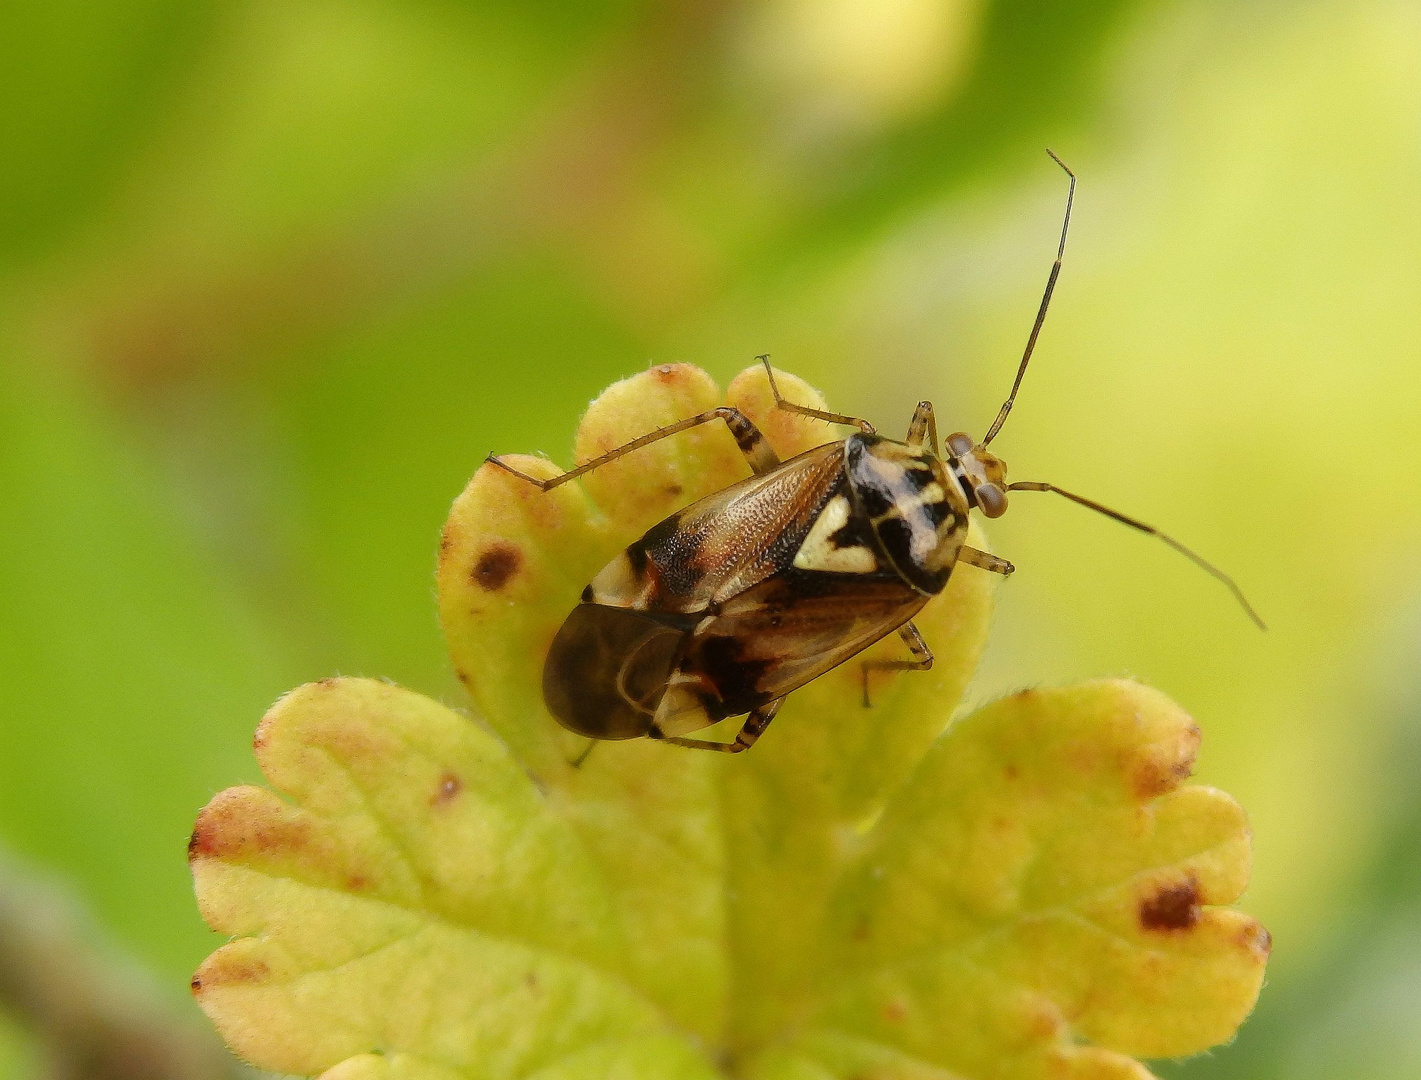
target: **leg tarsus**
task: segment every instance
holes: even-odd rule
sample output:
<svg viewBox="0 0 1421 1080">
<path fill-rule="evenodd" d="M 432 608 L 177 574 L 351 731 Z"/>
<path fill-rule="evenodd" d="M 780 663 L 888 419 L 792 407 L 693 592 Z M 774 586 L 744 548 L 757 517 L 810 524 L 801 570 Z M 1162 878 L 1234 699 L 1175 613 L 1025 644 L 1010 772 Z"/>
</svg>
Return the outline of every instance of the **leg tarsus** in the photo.
<svg viewBox="0 0 1421 1080">
<path fill-rule="evenodd" d="M 1013 564 L 1007 560 L 968 546 L 964 546 L 959 550 L 958 561 L 1004 576 L 1009 576 L 1014 572 L 1015 568 Z"/>
<path fill-rule="evenodd" d="M 864 434 L 874 434 L 875 430 L 872 424 L 863 419 L 799 405 L 788 401 L 781 396 L 767 353 L 756 357 L 765 368 L 777 407 L 783 410 L 832 423 L 858 427 Z"/>
<path fill-rule="evenodd" d="M 914 624 L 910 621 L 899 628 L 899 636 L 912 654 L 914 660 L 867 660 L 862 663 L 863 703 L 865 708 L 871 707 L 869 692 L 869 670 L 909 671 L 927 671 L 933 666 L 934 656 Z"/>
<path fill-rule="evenodd" d="M 525 473 L 513 467 L 502 460 L 500 456 L 490 453 L 486 459 L 486 463 L 491 464 L 520 479 L 545 491 L 562 480 L 562 476 L 551 478 L 538 478 Z"/>
</svg>

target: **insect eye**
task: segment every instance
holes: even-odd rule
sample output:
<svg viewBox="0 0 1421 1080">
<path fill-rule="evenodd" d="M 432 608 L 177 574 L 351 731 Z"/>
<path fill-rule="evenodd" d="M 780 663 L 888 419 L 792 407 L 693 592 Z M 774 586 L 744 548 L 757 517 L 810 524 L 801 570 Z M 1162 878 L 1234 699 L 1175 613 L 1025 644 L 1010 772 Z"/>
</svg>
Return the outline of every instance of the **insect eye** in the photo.
<svg viewBox="0 0 1421 1080">
<path fill-rule="evenodd" d="M 1004 514 L 1007 508 L 1007 496 L 1001 487 L 994 483 L 989 482 L 975 487 L 975 495 L 982 513 L 988 518 L 996 518 Z"/>
<path fill-rule="evenodd" d="M 959 457 L 968 453 L 972 450 L 975 444 L 971 436 L 960 432 L 949 436 L 947 440 L 948 447 L 954 455 Z"/>
</svg>

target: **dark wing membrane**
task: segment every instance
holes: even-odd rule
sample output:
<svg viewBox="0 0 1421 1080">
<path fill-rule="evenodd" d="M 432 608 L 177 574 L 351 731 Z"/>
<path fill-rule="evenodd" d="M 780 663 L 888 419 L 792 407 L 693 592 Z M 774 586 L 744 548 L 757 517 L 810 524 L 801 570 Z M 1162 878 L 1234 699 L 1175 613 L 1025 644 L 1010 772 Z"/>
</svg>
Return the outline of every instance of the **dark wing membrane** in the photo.
<svg viewBox="0 0 1421 1080">
<path fill-rule="evenodd" d="M 849 659 L 911 619 L 929 598 L 892 575 L 841 575 L 791 569 L 752 587 L 726 603 L 717 615 L 703 619 L 690 635 L 656 719 L 662 731 L 688 730 L 678 715 L 702 709 L 709 722 L 744 713 L 793 691 Z"/>
<path fill-rule="evenodd" d="M 797 456 L 767 474 L 747 478 L 688 507 L 658 524 L 599 573 L 590 587 L 590 597 L 598 604 L 665 612 L 695 612 L 740 593 L 788 567 L 824 504 L 843 484 L 843 443 L 830 443 Z"/>
<path fill-rule="evenodd" d="M 598 739 L 626 739 L 647 735 L 690 626 L 678 625 L 633 610 L 584 603 L 573 610 L 554 639 L 542 673 L 545 704 L 562 725 L 579 734 Z"/>
</svg>

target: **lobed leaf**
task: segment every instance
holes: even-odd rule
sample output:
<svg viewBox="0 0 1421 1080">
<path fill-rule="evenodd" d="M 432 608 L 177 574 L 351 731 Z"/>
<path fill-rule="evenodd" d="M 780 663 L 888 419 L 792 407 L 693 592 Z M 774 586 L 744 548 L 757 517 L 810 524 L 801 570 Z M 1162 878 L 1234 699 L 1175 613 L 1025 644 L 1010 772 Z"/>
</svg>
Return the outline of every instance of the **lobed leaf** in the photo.
<svg viewBox="0 0 1421 1080">
<path fill-rule="evenodd" d="M 203 916 L 213 928 L 237 937 L 208 958 L 193 980 L 194 992 L 236 1052 L 273 1072 L 312 1074 L 376 1050 L 392 1057 L 387 1067 L 418 1073 L 431 1065 L 478 1066 L 484 1075 L 522 1077 L 587 1054 L 646 1058 L 642 1038 L 665 1031 L 665 1017 L 628 983 L 623 916 L 584 847 L 497 740 L 443 705 L 370 679 L 332 679 L 295 690 L 272 709 L 257 732 L 257 756 L 274 791 L 244 786 L 221 793 L 201 813 L 189 847 Z"/>
<path fill-rule="evenodd" d="M 816 1078 L 1148 1076 L 1135 1057 L 1186 1055 L 1228 1038 L 1251 1006 L 1261 980 L 1268 939 L 1252 920 L 1229 909 L 1248 877 L 1248 835 L 1241 811 L 1224 794 L 1181 784 L 1191 767 L 1199 731 L 1174 704 L 1138 684 L 1116 681 L 1018 695 L 946 727 L 984 643 L 994 578 L 964 566 L 916 621 L 938 658 L 931 671 L 877 679 L 865 709 L 857 664 L 847 664 L 793 695 L 752 752 L 732 758 L 642 740 L 598 745 L 580 768 L 571 764 L 587 743 L 558 727 L 541 702 L 541 659 L 584 585 L 618 550 L 667 514 L 749 472 L 719 421 L 657 443 L 547 494 L 494 466 L 481 467 L 454 506 L 440 544 L 439 606 L 453 661 L 487 728 L 424 698 L 375 681 L 329 680 L 292 692 L 258 729 L 257 754 L 272 788 L 224 791 L 201 814 L 191 852 L 203 917 L 236 939 L 203 964 L 193 987 L 233 1048 L 263 1069 L 338 1077 L 695 1077 Z M 703 371 L 671 364 L 620 382 L 592 404 L 577 436 L 579 461 L 721 402 Z M 783 458 L 840 435 L 826 424 L 777 409 L 758 365 L 733 380 L 726 399 L 754 419 Z M 818 395 L 791 375 L 776 376 L 790 400 L 823 407 Z M 512 458 L 516 467 L 550 477 L 557 469 L 536 458 Z M 874 649 L 899 656 L 896 637 Z"/>
<path fill-rule="evenodd" d="M 796 1052 L 839 1075 L 855 1076 L 865 1049 L 905 1057 L 957 1076 L 1147 1075 L 1127 1058 L 1184 1056 L 1230 1038 L 1257 998 L 1268 951 L 1268 935 L 1253 919 L 1221 906 L 1237 899 L 1247 880 L 1250 847 L 1241 808 L 1220 791 L 1179 783 L 1191 770 L 1199 735 L 1191 719 L 1163 695 L 1130 681 L 1109 680 L 1058 690 L 1024 692 L 963 719 L 938 742 L 870 835 L 859 862 L 838 893 L 821 956 L 830 976 L 804 1008 L 811 1016 Z"/>
</svg>

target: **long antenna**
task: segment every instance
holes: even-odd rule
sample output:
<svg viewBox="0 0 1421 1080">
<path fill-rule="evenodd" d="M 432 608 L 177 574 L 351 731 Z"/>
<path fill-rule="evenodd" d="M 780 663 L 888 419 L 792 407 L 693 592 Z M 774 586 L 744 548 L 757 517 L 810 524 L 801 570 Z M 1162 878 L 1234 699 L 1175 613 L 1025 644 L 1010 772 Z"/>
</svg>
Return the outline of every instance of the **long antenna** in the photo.
<svg viewBox="0 0 1421 1080">
<path fill-rule="evenodd" d="M 1111 509 L 1099 503 L 1044 482 L 1016 482 L 1008 485 L 1007 491 L 1033 491 L 1052 492 L 1149 535 L 1154 536 L 1188 558 L 1227 587 L 1250 618 L 1262 630 L 1267 631 L 1266 625 L 1246 598 L 1242 591 L 1230 576 L 1181 543 L 1151 525 Z"/>
<path fill-rule="evenodd" d="M 1002 428 L 1012 408 L 1042 327 L 1061 268 L 1070 220 L 1076 181 L 1075 175 L 1049 147 L 1046 152 L 1065 172 L 1069 178 L 1068 195 L 1057 255 L 1052 267 L 1040 306 L 1009 395 L 982 441 L 983 446 L 988 445 Z"/>
</svg>

